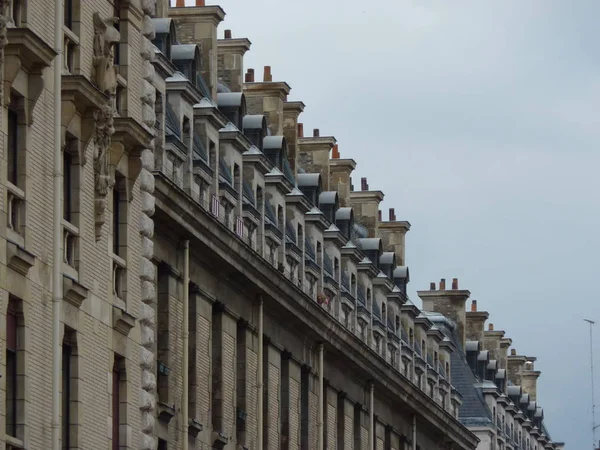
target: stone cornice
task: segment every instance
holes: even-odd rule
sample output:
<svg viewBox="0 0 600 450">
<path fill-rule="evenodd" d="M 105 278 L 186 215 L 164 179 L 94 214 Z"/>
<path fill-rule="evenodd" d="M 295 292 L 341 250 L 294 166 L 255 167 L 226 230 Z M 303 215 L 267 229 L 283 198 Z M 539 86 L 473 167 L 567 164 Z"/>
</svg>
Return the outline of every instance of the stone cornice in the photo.
<svg viewBox="0 0 600 450">
<path fill-rule="evenodd" d="M 243 56 L 246 52 L 250 50 L 251 44 L 252 44 L 250 40 L 246 38 L 234 38 L 230 39 L 221 39 L 217 40 L 218 50 L 219 53 L 228 54 L 238 54 Z"/>
<path fill-rule="evenodd" d="M 181 18 L 189 21 L 211 23 L 216 26 L 224 20 L 226 14 L 220 6 L 213 6 L 193 7 L 188 6 L 184 7 L 169 7 L 169 17 L 175 19 Z"/>
</svg>

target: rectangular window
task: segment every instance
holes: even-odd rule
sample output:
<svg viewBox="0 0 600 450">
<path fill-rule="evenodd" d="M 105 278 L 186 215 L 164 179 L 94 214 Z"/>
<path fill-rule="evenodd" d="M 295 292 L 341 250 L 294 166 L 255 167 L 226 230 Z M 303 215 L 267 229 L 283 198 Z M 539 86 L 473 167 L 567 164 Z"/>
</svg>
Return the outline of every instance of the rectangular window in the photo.
<svg viewBox="0 0 600 450">
<path fill-rule="evenodd" d="M 121 17 L 121 0 L 114 0 L 114 10 L 113 17 L 120 19 Z M 116 43 L 114 47 L 114 65 L 119 66 L 120 60 L 120 43 Z M 121 23 L 117 22 L 113 25 L 119 32 L 121 31 L 120 24 Z"/>
<path fill-rule="evenodd" d="M 8 116 L 7 144 L 8 148 L 8 172 L 7 177 L 9 182 L 18 187 L 19 147 L 18 113 L 12 109 L 8 109 Z"/>
<path fill-rule="evenodd" d="M 112 377 L 112 450 L 120 450 L 120 435 L 121 413 L 120 409 L 121 403 L 121 393 L 120 389 L 123 381 L 122 372 L 121 368 L 123 363 L 122 358 L 115 355 L 115 360 Z"/>
<path fill-rule="evenodd" d="M 71 154 L 65 151 L 63 155 L 63 218 L 68 222 L 72 223 L 72 206 L 73 176 L 73 166 L 72 168 L 73 160 Z"/>
<path fill-rule="evenodd" d="M 120 256 L 119 252 L 121 236 L 120 235 L 121 211 L 120 212 L 121 198 L 121 193 L 118 188 L 117 184 L 114 185 L 113 192 L 113 253 Z"/>
<path fill-rule="evenodd" d="M 17 430 L 17 391 L 18 387 L 17 364 L 17 317 L 15 312 L 10 307 L 7 313 L 6 334 L 6 407 L 6 434 L 16 438 Z"/>
<path fill-rule="evenodd" d="M 73 0 L 63 0 L 64 2 L 64 24 L 68 29 L 72 30 L 73 28 Z"/>
<path fill-rule="evenodd" d="M 62 432 L 62 449 L 67 450 L 71 448 L 70 435 L 71 417 L 70 413 L 71 409 L 70 405 L 72 400 L 71 395 L 71 374 L 72 372 L 71 367 L 72 347 L 67 343 L 63 342 L 62 359 L 62 418 L 61 422 Z"/>
</svg>

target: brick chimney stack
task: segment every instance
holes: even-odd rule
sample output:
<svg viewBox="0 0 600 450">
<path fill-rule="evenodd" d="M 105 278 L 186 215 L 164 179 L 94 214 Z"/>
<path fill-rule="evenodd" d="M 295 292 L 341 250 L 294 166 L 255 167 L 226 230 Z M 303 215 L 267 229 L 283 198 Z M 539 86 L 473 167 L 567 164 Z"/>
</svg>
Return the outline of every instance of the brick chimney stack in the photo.
<svg viewBox="0 0 600 450">
<path fill-rule="evenodd" d="M 472 312 L 476 312 L 477 310 L 477 300 L 473 300 L 471 306 L 471 310 Z"/>
<path fill-rule="evenodd" d="M 298 140 L 300 137 L 300 127 L 298 121 L 300 115 L 304 110 L 305 106 L 303 102 L 299 101 L 286 101 L 283 105 L 283 134 L 286 140 L 288 148 L 288 160 L 295 177 L 297 177 L 299 148 Z"/>
<path fill-rule="evenodd" d="M 272 77 L 271 66 L 264 66 L 263 81 L 264 82 L 272 82 Z"/>
<path fill-rule="evenodd" d="M 477 309 L 477 303 L 475 299 L 472 304 L 471 311 L 466 312 L 466 340 L 471 341 L 479 341 L 483 343 L 484 339 L 485 322 L 489 317 L 489 313 L 485 311 L 473 311 L 473 303 Z M 456 277 L 453 281 L 453 291 L 457 290 L 458 284 Z"/>
<path fill-rule="evenodd" d="M 389 208 L 389 221 L 394 222 L 392 221 L 396 221 L 396 217 L 394 208 Z"/>
<path fill-rule="evenodd" d="M 368 191 L 369 189 L 366 177 L 362 177 L 361 180 L 361 191 Z"/>
<path fill-rule="evenodd" d="M 382 220 L 382 211 L 380 210 L 378 210 L 378 219 L 380 223 Z"/>
<path fill-rule="evenodd" d="M 250 82 L 254 81 L 254 70 L 250 78 L 247 72 L 244 76 L 244 55 L 250 49 L 251 43 L 247 38 L 232 38 L 232 31 L 229 29 L 224 31 L 224 38 L 217 41 L 218 55 L 218 80 L 230 87 L 232 92 L 243 92 L 243 82 Z"/>
<path fill-rule="evenodd" d="M 410 229 L 410 223 L 406 221 L 397 221 L 397 219 L 394 208 L 389 208 L 389 221 L 385 222 L 380 221 L 379 226 L 379 236 L 382 240 L 384 252 L 394 252 L 396 256 L 397 266 L 406 266 L 405 255 L 405 238 L 406 234 Z"/>
<path fill-rule="evenodd" d="M 201 75 L 208 85 L 212 98 L 216 99 L 217 94 L 218 74 L 218 47 L 217 30 L 218 26 L 224 19 L 225 13 L 221 7 L 217 6 L 205 6 L 204 0 L 196 0 L 195 7 L 180 7 L 185 5 L 184 0 L 177 0 L 177 7 L 173 7 L 169 8 L 169 17 L 174 20 L 177 28 L 178 39 L 184 44 L 197 44 L 202 48 Z M 242 73 L 241 67 L 238 73 Z"/>
<path fill-rule="evenodd" d="M 332 151 L 332 159 L 339 159 L 340 157 L 339 147 L 338 144 L 335 144 Z"/>
<path fill-rule="evenodd" d="M 470 291 L 466 290 L 445 290 L 445 279 L 441 279 L 440 283 L 439 290 L 435 290 L 435 283 L 431 283 L 430 290 L 422 291 L 417 292 L 423 303 L 423 311 L 437 312 L 442 314 L 456 323 L 459 341 L 463 349 L 465 348 L 467 319 L 466 302 L 470 296 Z"/>
<path fill-rule="evenodd" d="M 273 81 L 272 70 L 271 66 L 264 66 L 262 82 L 249 82 L 244 85 L 244 93 L 246 98 L 247 110 L 247 114 L 261 115 L 265 116 L 269 130 L 273 136 L 284 135 L 284 105 L 290 92 L 291 88 L 287 83 L 283 82 Z"/>
<path fill-rule="evenodd" d="M 457 290 L 458 288 L 458 280 L 457 278 L 453 278 L 452 284 L 452 288 L 453 290 Z"/>
<path fill-rule="evenodd" d="M 320 137 L 320 130 L 318 128 L 314 128 L 316 129 L 313 129 L 313 137 Z"/>
<path fill-rule="evenodd" d="M 436 283 L 434 282 L 430 282 L 430 289 L 431 291 L 435 291 L 436 289 Z"/>
<path fill-rule="evenodd" d="M 229 29 L 224 31 L 224 39 L 232 39 L 232 31 Z"/>
<path fill-rule="evenodd" d="M 185 0 L 177 0 L 176 3 L 176 7 L 185 7 Z"/>
</svg>

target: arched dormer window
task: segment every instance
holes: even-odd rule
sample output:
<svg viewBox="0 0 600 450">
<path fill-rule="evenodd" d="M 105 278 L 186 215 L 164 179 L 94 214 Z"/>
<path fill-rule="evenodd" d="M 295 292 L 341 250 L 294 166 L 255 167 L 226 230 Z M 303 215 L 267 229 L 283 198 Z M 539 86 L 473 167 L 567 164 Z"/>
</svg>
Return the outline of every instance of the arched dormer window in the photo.
<svg viewBox="0 0 600 450">
<path fill-rule="evenodd" d="M 201 54 L 198 45 L 194 44 L 179 44 L 171 46 L 171 59 L 180 72 L 202 92 L 204 96 L 207 96 L 203 85 L 200 73 L 201 65 Z"/>
<path fill-rule="evenodd" d="M 337 210 L 335 214 L 335 223 L 336 225 L 344 235 L 348 239 L 350 239 L 352 230 L 354 225 L 354 221 L 353 210 L 351 207 L 342 207 Z"/>
<path fill-rule="evenodd" d="M 266 120 L 264 115 L 244 115 L 242 122 L 242 126 L 244 135 L 260 150 L 263 151 L 263 142 L 264 138 L 268 135 L 268 131 Z"/>
<path fill-rule="evenodd" d="M 320 173 L 298 173 L 298 187 L 311 202 L 313 205 L 317 205 L 319 197 L 322 191 L 322 182 Z"/>
<path fill-rule="evenodd" d="M 336 223 L 336 212 L 338 209 L 339 204 L 338 193 L 335 191 L 327 191 L 323 192 L 319 195 L 318 204 L 319 208 L 331 223 Z"/>
<path fill-rule="evenodd" d="M 173 20 L 169 18 L 152 18 L 155 30 L 155 37 L 152 42 L 168 60 L 171 60 L 171 48 L 177 41 L 176 28 Z"/>
<path fill-rule="evenodd" d="M 233 124 L 241 131 L 243 130 L 243 119 L 246 114 L 246 100 L 244 94 L 240 92 L 217 93 L 217 102 L 218 108 L 227 118 Z"/>
</svg>

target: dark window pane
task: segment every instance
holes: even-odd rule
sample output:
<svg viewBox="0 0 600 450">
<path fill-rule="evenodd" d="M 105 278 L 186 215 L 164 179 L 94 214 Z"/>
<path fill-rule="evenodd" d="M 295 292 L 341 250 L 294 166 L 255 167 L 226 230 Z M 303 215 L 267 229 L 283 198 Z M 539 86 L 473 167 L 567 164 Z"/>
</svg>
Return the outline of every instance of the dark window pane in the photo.
<svg viewBox="0 0 600 450">
<path fill-rule="evenodd" d="M 63 182 L 63 217 L 67 222 L 71 222 L 72 204 L 72 157 L 69 153 L 65 152 L 63 159 L 63 173 L 64 177 Z"/>
<path fill-rule="evenodd" d="M 119 233 L 120 215 L 120 210 L 121 194 L 116 185 L 113 189 L 113 253 L 119 256 L 120 231 Z"/>
<path fill-rule="evenodd" d="M 62 430 L 62 449 L 67 450 L 70 448 L 70 415 L 71 393 L 71 363 L 72 349 L 70 345 L 63 344 L 62 367 L 62 418 L 61 422 Z"/>
<path fill-rule="evenodd" d="M 8 179 L 12 184 L 17 185 L 18 179 L 18 148 L 19 144 L 18 139 L 18 114 L 13 110 L 8 109 Z"/>
<path fill-rule="evenodd" d="M 116 366 L 113 371 L 113 379 L 112 406 L 112 450 L 119 450 L 119 445 L 120 435 L 119 431 L 120 419 L 119 408 L 120 410 L 120 395 L 119 391 L 120 379 L 120 372 Z"/>
<path fill-rule="evenodd" d="M 16 437 L 17 409 L 17 356 L 16 351 L 10 350 L 7 349 L 6 354 L 6 434 Z"/>
</svg>

